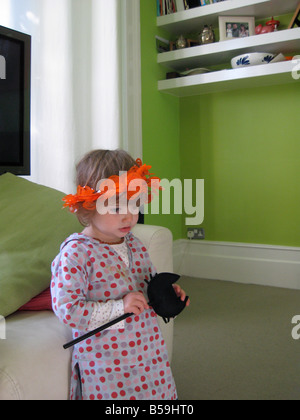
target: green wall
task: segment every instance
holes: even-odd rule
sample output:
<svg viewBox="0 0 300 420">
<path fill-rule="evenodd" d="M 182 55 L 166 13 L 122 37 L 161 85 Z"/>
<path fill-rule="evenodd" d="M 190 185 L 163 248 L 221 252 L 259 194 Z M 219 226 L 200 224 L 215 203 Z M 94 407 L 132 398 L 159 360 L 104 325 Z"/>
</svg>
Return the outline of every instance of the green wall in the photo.
<svg viewBox="0 0 300 420">
<path fill-rule="evenodd" d="M 157 81 L 165 76 L 165 71 L 156 64 L 157 56 L 155 41 L 155 37 L 158 33 L 156 26 L 156 9 L 154 0 L 141 0 L 141 46 L 142 74 L 142 121 L 143 143 L 143 156 L 144 162 L 152 166 L 153 172 L 159 177 L 171 180 L 175 178 L 180 178 L 179 128 L 179 99 L 159 93 L 157 89 Z M 154 215 L 150 214 L 145 216 L 145 220 L 147 224 L 153 224 L 165 226 L 171 229 L 175 240 L 182 236 L 182 219 L 180 215 Z"/>
<path fill-rule="evenodd" d="M 157 80 L 164 78 L 166 71 L 156 64 L 155 35 L 159 33 L 156 27 L 156 13 L 154 0 L 141 0 L 142 63 L 143 127 L 144 160 L 150 162 L 162 178 L 205 179 L 205 217 L 203 225 L 207 240 L 270 244 L 293 246 L 300 246 L 300 137 L 297 130 L 299 126 L 300 94 L 300 82 L 288 85 L 241 90 L 179 99 L 157 92 Z M 182 216 L 159 216 L 147 216 L 146 222 L 160 224 L 171 228 L 175 239 L 186 236 L 186 227 Z"/>
<path fill-rule="evenodd" d="M 300 246 L 300 190 L 299 186 L 300 174 L 300 137 L 298 133 L 300 102 L 300 82 L 296 84 L 255 89 L 240 90 L 183 99 L 180 104 L 181 142 L 180 150 L 182 173 L 183 178 L 203 178 L 205 182 L 205 219 L 203 224 L 206 232 L 206 239 L 216 241 L 225 241 Z M 186 226 L 181 234 L 185 236 Z"/>
</svg>

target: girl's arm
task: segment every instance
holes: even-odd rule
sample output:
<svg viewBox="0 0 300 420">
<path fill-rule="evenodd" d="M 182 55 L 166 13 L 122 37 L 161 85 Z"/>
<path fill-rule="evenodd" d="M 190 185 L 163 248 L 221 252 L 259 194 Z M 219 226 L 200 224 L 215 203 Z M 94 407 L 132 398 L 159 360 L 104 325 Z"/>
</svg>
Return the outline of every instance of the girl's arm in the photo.
<svg viewBox="0 0 300 420">
<path fill-rule="evenodd" d="M 108 302 L 104 303 L 95 302 L 93 311 L 87 330 L 92 331 L 101 326 L 125 314 L 124 307 L 124 303 L 123 298 L 119 300 L 109 300 Z M 125 329 L 125 321 L 122 321 L 106 329 Z"/>
<path fill-rule="evenodd" d="M 111 300 L 103 303 L 87 300 L 89 284 L 89 274 L 87 270 L 78 259 L 77 255 L 68 249 L 59 255 L 54 261 L 52 265 L 52 278 L 51 283 L 52 303 L 53 309 L 58 318 L 67 326 L 86 332 L 91 331 L 127 313 L 133 313 L 138 315 L 149 307 L 145 298 L 140 292 L 132 292 L 126 295 L 123 299 Z M 125 321 L 121 321 L 108 329 L 121 329 L 125 328 Z"/>
<path fill-rule="evenodd" d="M 105 303 L 101 303 L 87 300 L 89 284 L 89 274 L 86 267 L 78 260 L 78 256 L 69 249 L 64 249 L 62 253 L 57 256 L 52 265 L 52 276 L 51 285 L 52 303 L 53 309 L 58 318 L 67 326 L 86 332 L 94 329 L 124 314 L 124 304 L 122 299 L 118 300 L 111 300 Z M 124 328 L 124 322 L 115 325 L 111 328 Z"/>
</svg>

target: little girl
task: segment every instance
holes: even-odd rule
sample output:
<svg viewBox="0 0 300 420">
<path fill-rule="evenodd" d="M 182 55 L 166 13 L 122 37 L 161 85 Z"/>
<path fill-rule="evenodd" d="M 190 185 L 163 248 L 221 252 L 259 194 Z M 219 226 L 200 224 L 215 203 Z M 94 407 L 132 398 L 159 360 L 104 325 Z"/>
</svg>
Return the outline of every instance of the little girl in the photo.
<svg viewBox="0 0 300 420">
<path fill-rule="evenodd" d="M 75 213 L 84 228 L 82 232 L 71 235 L 61 246 L 60 252 L 52 264 L 52 279 L 51 284 L 53 309 L 60 320 L 73 329 L 73 337 L 76 338 L 126 313 L 133 313 L 133 316 L 76 345 L 73 350 L 70 398 L 87 400 L 102 399 L 108 400 L 115 399 L 164 399 L 171 400 L 177 398 L 176 388 L 168 360 L 167 349 L 160 330 L 155 312 L 148 306 L 146 295 L 146 282 L 155 271 L 145 247 L 131 232 L 138 220 L 138 212 L 122 211 L 117 207 L 121 192 L 118 190 L 115 208 L 105 213 L 97 211 L 96 202 L 104 192 L 98 190 L 99 181 L 109 179 L 119 182 L 118 174 L 126 172 L 132 177 L 150 182 L 151 176 L 148 171 L 149 167 L 133 160 L 127 153 L 121 150 L 111 151 L 97 150 L 86 155 L 77 166 L 77 194 L 64 197 L 65 206 Z M 176 284 L 175 292 L 184 300 L 185 292 Z"/>
</svg>

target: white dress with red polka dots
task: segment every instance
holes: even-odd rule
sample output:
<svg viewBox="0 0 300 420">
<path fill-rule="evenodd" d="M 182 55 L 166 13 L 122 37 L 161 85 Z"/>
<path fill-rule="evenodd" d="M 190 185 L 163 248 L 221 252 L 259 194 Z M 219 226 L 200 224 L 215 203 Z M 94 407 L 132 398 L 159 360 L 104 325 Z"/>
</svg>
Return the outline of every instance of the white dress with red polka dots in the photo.
<svg viewBox="0 0 300 420">
<path fill-rule="evenodd" d="M 176 387 L 169 364 L 167 350 L 157 320 L 157 314 L 151 308 L 140 315 L 127 318 L 123 329 L 114 328 L 106 330 L 74 346 L 72 361 L 72 369 L 70 399 L 103 399 L 107 400 L 118 399 L 162 399 L 171 400 L 177 398 Z M 125 239 L 128 249 L 129 265 L 127 265 L 113 248 L 83 234 L 72 234 L 62 245 L 60 253 L 52 263 L 52 278 L 51 285 L 53 309 L 60 320 L 73 329 L 73 337 L 76 338 L 86 333 L 89 329 L 89 322 L 92 318 L 95 302 L 104 303 L 110 300 L 119 300 L 132 291 L 141 291 L 146 295 L 147 286 L 145 279 L 149 280 L 150 274 L 156 273 L 147 251 L 143 244 L 130 232 Z"/>
</svg>

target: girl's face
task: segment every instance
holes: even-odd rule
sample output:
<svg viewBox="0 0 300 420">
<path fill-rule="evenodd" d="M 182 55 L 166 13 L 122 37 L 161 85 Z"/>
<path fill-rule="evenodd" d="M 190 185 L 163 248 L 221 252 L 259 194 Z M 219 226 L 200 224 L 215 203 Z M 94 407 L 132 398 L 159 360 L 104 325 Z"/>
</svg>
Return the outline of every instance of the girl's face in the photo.
<svg viewBox="0 0 300 420">
<path fill-rule="evenodd" d="M 113 212 L 111 212 L 104 214 L 100 214 L 96 211 L 90 222 L 90 225 L 84 229 L 83 233 L 87 235 L 108 243 L 117 242 L 119 241 L 127 235 L 137 223 L 139 215 L 137 214 L 132 214 L 128 208 L 126 214 L 121 214 L 120 209 L 116 208 Z"/>
</svg>

